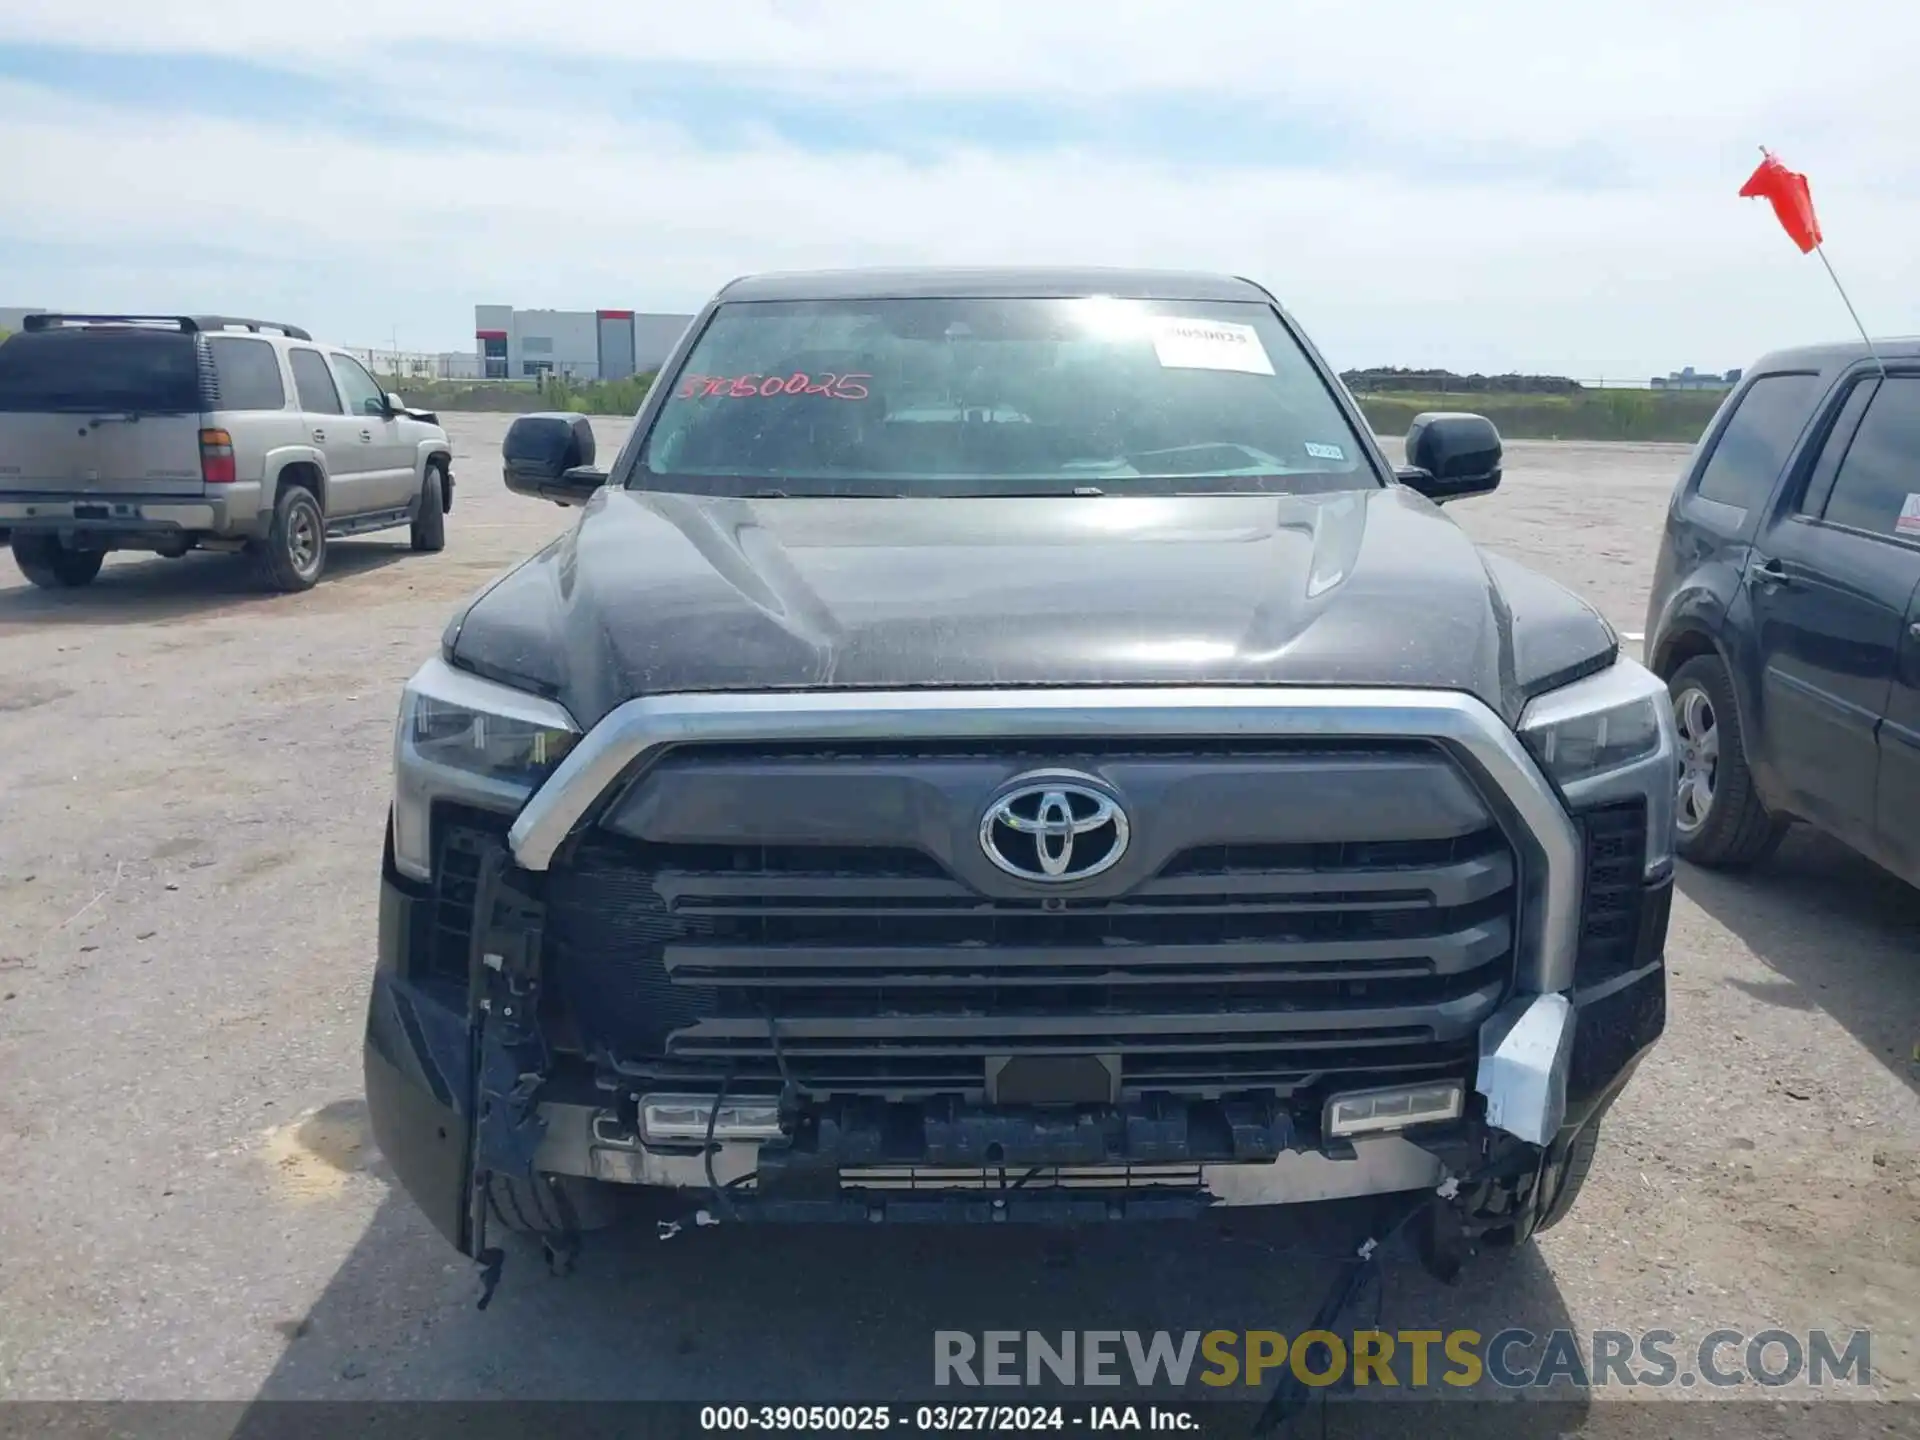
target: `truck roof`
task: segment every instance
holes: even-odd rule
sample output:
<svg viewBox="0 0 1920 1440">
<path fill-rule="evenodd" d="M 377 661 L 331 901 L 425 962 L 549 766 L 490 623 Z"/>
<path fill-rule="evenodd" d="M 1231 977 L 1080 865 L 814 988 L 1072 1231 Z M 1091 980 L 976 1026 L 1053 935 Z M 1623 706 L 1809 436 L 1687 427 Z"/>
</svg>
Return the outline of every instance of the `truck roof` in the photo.
<svg viewBox="0 0 1920 1440">
<path fill-rule="evenodd" d="M 914 268 L 870 268 L 769 273 L 739 278 L 722 289 L 719 298 L 730 301 L 768 301 L 932 298 L 1074 298 L 1097 295 L 1134 299 L 1212 301 L 1268 301 L 1268 293 L 1249 280 L 1214 273 L 1086 267 L 992 267 L 974 268 L 922 267 Z"/>
<path fill-rule="evenodd" d="M 1827 371 L 1841 368 L 1871 357 L 1867 345 L 1857 339 L 1784 348 L 1765 354 L 1749 368 L 1753 372 L 1788 369 Z M 1883 361 L 1920 359 L 1920 336 L 1876 338 L 1873 349 Z"/>
</svg>

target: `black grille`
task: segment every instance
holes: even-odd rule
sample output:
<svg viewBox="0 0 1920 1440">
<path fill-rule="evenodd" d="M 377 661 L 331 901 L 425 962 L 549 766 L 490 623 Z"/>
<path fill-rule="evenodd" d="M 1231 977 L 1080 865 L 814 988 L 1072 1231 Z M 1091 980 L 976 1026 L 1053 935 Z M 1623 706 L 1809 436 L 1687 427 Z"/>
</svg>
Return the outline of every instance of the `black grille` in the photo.
<svg viewBox="0 0 1920 1440">
<path fill-rule="evenodd" d="M 1576 816 L 1583 842 L 1585 861 L 1576 983 L 1584 988 L 1632 969 L 1637 963 L 1646 889 L 1644 877 L 1647 820 L 1645 801 L 1636 800 L 1595 807 Z"/>
<path fill-rule="evenodd" d="M 423 951 L 419 966 L 422 977 L 467 985 L 473 927 L 483 858 L 487 851 L 504 845 L 508 819 L 443 804 L 435 808 L 433 816 L 434 855 L 431 900 L 424 908 L 427 916 Z"/>
<path fill-rule="evenodd" d="M 549 875 L 543 970 L 586 1043 L 609 1051 L 651 1055 L 663 1053 L 669 1033 L 712 1010 L 712 994 L 672 986 L 660 961 L 663 947 L 683 932 L 649 874 L 619 856 L 592 848 Z"/>
<path fill-rule="evenodd" d="M 781 1065 L 817 1093 L 981 1094 L 990 1057 L 1062 1052 L 1119 1054 L 1123 1087 L 1203 1094 L 1310 1086 L 1325 1074 L 1394 1076 L 1470 1065 L 1476 1030 L 1512 979 L 1516 885 L 1513 851 L 1491 828 L 1450 839 L 1313 845 L 1206 846 L 1183 852 L 1121 897 L 1101 900 L 984 896 L 917 851 L 892 848 L 651 844 L 597 832 L 548 877 L 547 966 L 585 1045 L 646 1076 L 774 1083 Z"/>
</svg>

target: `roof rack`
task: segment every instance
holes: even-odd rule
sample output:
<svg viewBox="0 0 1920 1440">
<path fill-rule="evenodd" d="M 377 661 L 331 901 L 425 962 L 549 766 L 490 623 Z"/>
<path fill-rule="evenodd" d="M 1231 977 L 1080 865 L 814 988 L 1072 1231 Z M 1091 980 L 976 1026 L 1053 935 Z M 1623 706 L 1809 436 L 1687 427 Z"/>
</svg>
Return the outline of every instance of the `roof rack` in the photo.
<svg viewBox="0 0 1920 1440">
<path fill-rule="evenodd" d="M 311 334 L 302 328 L 280 322 L 224 316 L 69 314 L 59 312 L 26 315 L 21 323 L 25 332 L 40 332 L 73 325 L 110 324 L 166 324 L 185 333 L 216 332 L 229 329 L 243 329 L 256 333 L 264 329 L 277 330 L 290 339 L 311 341 Z"/>
</svg>

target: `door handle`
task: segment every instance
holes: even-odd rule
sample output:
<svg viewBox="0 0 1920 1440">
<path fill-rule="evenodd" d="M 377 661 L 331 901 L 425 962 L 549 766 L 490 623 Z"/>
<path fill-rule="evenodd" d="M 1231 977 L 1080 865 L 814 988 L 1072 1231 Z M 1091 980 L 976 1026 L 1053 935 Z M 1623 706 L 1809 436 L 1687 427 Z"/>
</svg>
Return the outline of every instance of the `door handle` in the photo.
<svg viewBox="0 0 1920 1440">
<path fill-rule="evenodd" d="M 324 443 L 326 438 L 324 430 L 320 429 L 315 429 L 312 433 L 313 440 L 317 443 Z"/>
<path fill-rule="evenodd" d="M 1920 642 L 1920 621 L 1909 625 L 1908 633 L 1916 642 Z"/>
<path fill-rule="evenodd" d="M 1792 583 L 1792 578 L 1778 559 L 1769 559 L 1753 567 L 1752 577 L 1761 583 L 1769 585 L 1787 585 Z"/>
<path fill-rule="evenodd" d="M 364 429 L 360 432 L 360 437 L 363 442 L 371 443 L 371 435 L 370 430 Z"/>
</svg>

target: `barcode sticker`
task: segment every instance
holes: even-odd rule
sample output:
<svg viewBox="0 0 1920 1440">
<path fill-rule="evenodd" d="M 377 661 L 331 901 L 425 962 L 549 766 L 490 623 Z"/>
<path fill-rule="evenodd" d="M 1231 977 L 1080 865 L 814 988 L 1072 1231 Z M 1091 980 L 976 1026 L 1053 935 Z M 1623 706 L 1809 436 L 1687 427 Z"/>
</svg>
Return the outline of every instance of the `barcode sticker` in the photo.
<svg viewBox="0 0 1920 1440">
<path fill-rule="evenodd" d="M 1906 497 L 1900 514 L 1896 520 L 1895 528 L 1896 534 L 1920 536 L 1920 493 L 1909 493 Z"/>
<path fill-rule="evenodd" d="M 1151 321 L 1154 349 L 1162 368 L 1203 369 L 1272 375 L 1276 372 L 1254 326 L 1241 323 L 1157 316 Z"/>
</svg>

